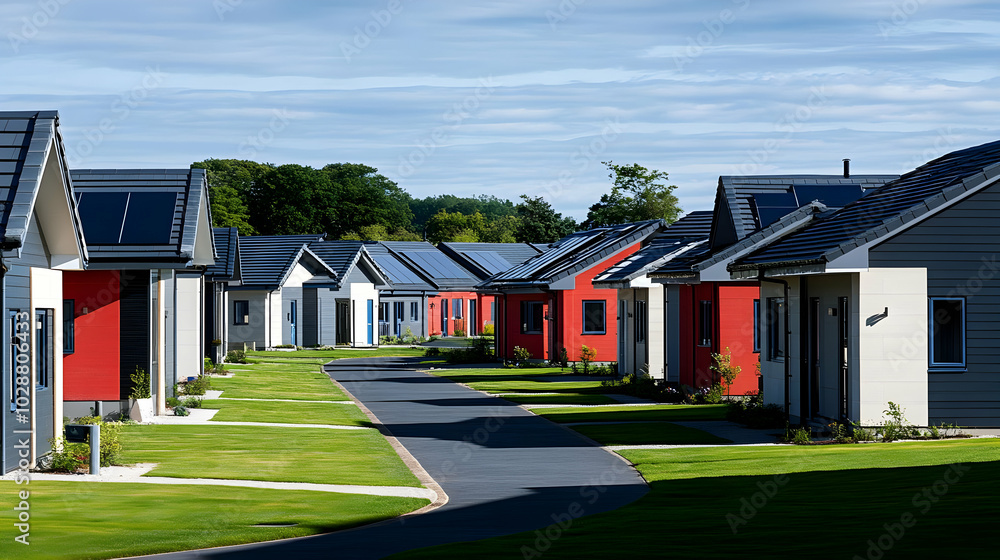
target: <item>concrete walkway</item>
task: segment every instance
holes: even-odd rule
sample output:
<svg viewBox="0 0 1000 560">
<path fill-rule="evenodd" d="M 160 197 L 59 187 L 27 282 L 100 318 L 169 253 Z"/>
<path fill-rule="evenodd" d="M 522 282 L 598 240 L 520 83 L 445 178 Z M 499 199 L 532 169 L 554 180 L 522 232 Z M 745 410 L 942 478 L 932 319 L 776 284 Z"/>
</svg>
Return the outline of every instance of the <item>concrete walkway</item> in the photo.
<svg viewBox="0 0 1000 560">
<path fill-rule="evenodd" d="M 155 464 L 146 463 L 130 467 L 102 467 L 100 475 L 83 474 L 79 475 L 32 473 L 31 481 L 88 482 L 132 483 L 171 485 L 223 486 L 288 490 L 299 490 L 397 497 L 423 498 L 433 501 L 438 499 L 437 493 L 430 489 L 411 487 L 346 485 L 220 479 L 158 477 L 143 476 L 154 468 Z M 13 473 L 2 478 L 13 478 Z"/>
<path fill-rule="evenodd" d="M 297 428 L 314 428 L 344 430 L 370 430 L 372 427 L 343 425 L 317 424 L 281 423 L 259 422 L 223 421 L 211 420 L 221 409 L 203 409 L 189 409 L 189 416 L 161 415 L 150 418 L 149 424 L 182 425 L 242 426 L 276 427 Z"/>
<path fill-rule="evenodd" d="M 366 406 L 431 475 L 449 497 L 447 504 L 430 512 L 347 531 L 294 540 L 162 555 L 158 558 L 260 558 L 380 558 L 401 551 L 452 542 L 472 540 L 544 528 L 559 520 L 613 510 L 637 500 L 649 490 L 639 474 L 620 458 L 574 432 L 536 416 L 514 404 L 414 370 L 417 360 L 411 358 L 343 359 L 326 366 L 330 375 Z M 504 557 L 522 558 L 522 547 L 534 548 L 534 536 L 501 553 Z"/>
</svg>

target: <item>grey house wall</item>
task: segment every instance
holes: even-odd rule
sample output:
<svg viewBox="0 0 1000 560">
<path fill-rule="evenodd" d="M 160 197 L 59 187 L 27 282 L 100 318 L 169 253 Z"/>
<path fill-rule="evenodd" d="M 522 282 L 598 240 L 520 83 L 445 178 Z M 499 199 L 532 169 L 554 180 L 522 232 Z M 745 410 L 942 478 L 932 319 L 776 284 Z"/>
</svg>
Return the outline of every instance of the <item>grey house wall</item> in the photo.
<svg viewBox="0 0 1000 560">
<path fill-rule="evenodd" d="M 414 336 L 425 336 L 427 331 L 426 324 L 426 314 L 424 308 L 424 298 L 419 295 L 386 295 L 380 292 L 380 303 L 389 303 L 389 308 L 390 316 L 389 320 L 391 333 L 396 320 L 394 313 L 395 307 L 394 303 L 403 302 L 403 316 L 400 322 L 400 333 L 403 334 L 408 327 Z M 416 303 L 418 307 L 418 320 L 414 321 L 410 320 L 410 308 L 412 303 Z"/>
<path fill-rule="evenodd" d="M 5 311 L 2 319 L 4 338 L 3 350 L 4 376 L 3 426 L 4 458 L 4 472 L 16 469 L 18 458 L 14 446 L 16 442 L 14 431 L 27 429 L 25 425 L 16 422 L 16 414 L 10 411 L 11 392 L 10 377 L 8 369 L 11 338 L 9 312 L 11 310 L 30 312 L 30 267 L 49 268 L 49 263 L 36 220 L 32 217 L 20 260 L 4 260 L 9 269 L 3 277 L 3 294 Z M 41 456 L 50 450 L 49 438 L 54 428 L 54 393 L 51 380 L 49 387 L 38 391 L 32 406 L 36 407 L 36 435 L 37 455 Z M 54 359 L 62 359 L 61 351 Z M 27 436 L 21 435 L 21 440 Z"/>
<path fill-rule="evenodd" d="M 927 269 L 928 297 L 964 297 L 966 301 L 966 337 L 967 371 L 962 373 L 929 373 L 929 419 L 931 423 L 949 422 L 965 426 L 1000 427 L 1000 375 L 996 369 L 1000 358 L 1000 259 L 1000 186 L 993 185 L 869 251 L 869 267 L 923 267 Z"/>
</svg>

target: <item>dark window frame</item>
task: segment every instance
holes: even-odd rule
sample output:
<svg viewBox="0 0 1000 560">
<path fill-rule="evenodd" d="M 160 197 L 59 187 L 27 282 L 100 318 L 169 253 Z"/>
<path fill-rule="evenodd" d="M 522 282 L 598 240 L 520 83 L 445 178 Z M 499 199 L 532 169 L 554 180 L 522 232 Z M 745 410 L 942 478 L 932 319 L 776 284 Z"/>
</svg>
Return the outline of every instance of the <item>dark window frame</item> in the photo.
<svg viewBox="0 0 1000 560">
<path fill-rule="evenodd" d="M 761 331 L 760 327 L 761 313 L 761 303 L 760 299 L 753 299 L 753 347 L 752 352 L 756 353 L 760 353 L 761 349 Z"/>
<path fill-rule="evenodd" d="M 698 308 L 699 317 L 698 332 L 698 346 L 703 347 L 711 347 L 714 336 L 713 303 L 711 300 L 700 300 Z"/>
<path fill-rule="evenodd" d="M 962 372 L 967 370 L 967 303 L 965 297 L 929 297 L 928 362 L 929 370 L 936 371 L 955 371 Z M 938 324 L 939 313 L 934 304 L 946 302 L 958 304 L 959 320 L 956 325 L 960 329 L 957 338 L 961 348 L 956 350 L 960 354 L 960 361 L 939 361 L 937 354 L 938 345 L 937 336 L 942 332 Z"/>
<path fill-rule="evenodd" d="M 766 328 L 768 349 L 767 356 L 768 361 L 783 362 L 787 354 L 787 350 L 785 347 L 784 329 L 786 329 L 784 307 L 786 304 L 784 297 L 767 298 L 766 309 Z"/>
<path fill-rule="evenodd" d="M 75 351 L 75 299 L 64 299 L 63 304 L 63 354 L 73 354 Z"/>
<path fill-rule="evenodd" d="M 234 300 L 234 316 L 233 325 L 246 325 L 250 324 L 250 300 Z M 240 313 L 240 308 L 241 306 L 245 307 L 245 313 Z"/>
<path fill-rule="evenodd" d="M 520 318 L 521 334 L 542 334 L 544 329 L 543 327 L 544 317 L 544 303 L 540 301 L 521 301 L 520 306 L 521 314 Z M 537 322 L 537 330 L 535 327 Z"/>
<path fill-rule="evenodd" d="M 646 300 L 634 300 L 634 326 L 635 338 L 637 343 L 645 343 L 648 335 L 648 308 Z"/>
<path fill-rule="evenodd" d="M 419 309 L 420 305 L 419 302 L 410 302 L 410 321 L 413 322 L 419 321 Z"/>
<path fill-rule="evenodd" d="M 48 389 L 54 376 L 55 345 L 54 324 L 55 310 L 47 308 L 36 308 L 34 318 L 35 350 L 35 384 L 37 389 Z"/>
<path fill-rule="evenodd" d="M 582 300 L 582 335 L 602 335 L 607 333 L 607 317 L 606 310 L 607 304 L 606 300 Z M 600 305 L 600 319 L 601 329 L 588 329 L 588 320 L 590 316 L 588 313 L 588 306 Z"/>
</svg>

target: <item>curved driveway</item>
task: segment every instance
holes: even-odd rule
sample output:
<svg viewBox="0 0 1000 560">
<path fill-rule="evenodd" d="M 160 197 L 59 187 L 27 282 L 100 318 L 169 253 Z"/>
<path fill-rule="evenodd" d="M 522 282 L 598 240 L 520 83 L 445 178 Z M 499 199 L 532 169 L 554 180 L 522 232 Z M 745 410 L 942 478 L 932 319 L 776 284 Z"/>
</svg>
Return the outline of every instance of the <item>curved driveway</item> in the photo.
<svg viewBox="0 0 1000 560">
<path fill-rule="evenodd" d="M 171 558 L 378 558 L 401 551 L 452 542 L 472 540 L 542 528 L 577 517 L 612 510 L 637 500 L 648 490 L 640 476 L 615 455 L 596 446 L 570 430 L 538 417 L 511 403 L 472 390 L 442 378 L 415 371 L 417 359 L 398 358 L 338 360 L 325 367 L 328 373 L 363 403 L 436 480 L 450 498 L 447 504 L 430 512 L 352 530 L 294 540 L 164 555 Z M 534 547 L 534 537 L 508 552 L 510 557 L 522 557 L 521 546 Z"/>
</svg>

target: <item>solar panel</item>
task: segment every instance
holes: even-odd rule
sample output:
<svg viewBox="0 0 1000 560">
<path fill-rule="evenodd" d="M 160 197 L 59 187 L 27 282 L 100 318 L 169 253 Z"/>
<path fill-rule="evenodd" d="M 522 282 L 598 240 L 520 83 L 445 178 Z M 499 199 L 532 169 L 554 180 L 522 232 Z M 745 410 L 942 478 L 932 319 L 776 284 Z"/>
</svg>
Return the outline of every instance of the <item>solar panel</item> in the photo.
<svg viewBox="0 0 1000 560">
<path fill-rule="evenodd" d="M 779 192 L 777 193 L 754 193 L 752 196 L 754 209 L 758 219 L 758 227 L 763 228 L 768 226 L 777 221 L 786 215 L 796 210 L 799 207 L 794 192 Z"/>
<path fill-rule="evenodd" d="M 421 284 L 425 282 L 411 270 L 389 254 L 377 254 L 372 256 L 376 262 L 389 276 L 391 282 L 402 284 Z"/>
<path fill-rule="evenodd" d="M 177 199 L 177 194 L 169 192 L 132 192 L 128 198 L 127 211 L 121 233 L 121 243 L 127 245 L 170 244 Z"/>
<path fill-rule="evenodd" d="M 468 274 L 460 268 L 452 261 L 440 253 L 433 251 L 405 251 L 401 253 L 412 261 L 423 270 L 427 272 L 431 277 L 436 279 L 447 278 L 469 278 Z"/>
<path fill-rule="evenodd" d="M 793 189 L 800 207 L 817 200 L 831 208 L 841 208 L 858 199 L 864 194 L 862 187 L 858 183 L 849 185 L 795 185 Z"/>
<path fill-rule="evenodd" d="M 96 192 L 92 193 L 80 193 L 78 210 L 80 215 L 86 241 L 90 245 L 99 245 L 118 244 L 121 237 L 121 232 L 129 193 L 125 192 Z"/>
<path fill-rule="evenodd" d="M 461 253 L 477 265 L 486 270 L 489 274 L 493 274 L 510 269 L 514 266 L 497 253 L 492 251 L 469 251 Z"/>
</svg>

